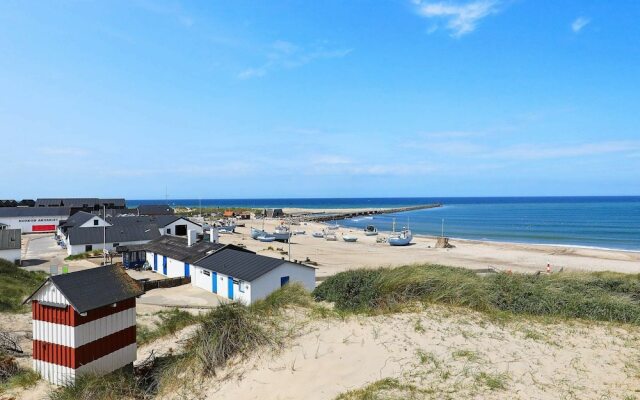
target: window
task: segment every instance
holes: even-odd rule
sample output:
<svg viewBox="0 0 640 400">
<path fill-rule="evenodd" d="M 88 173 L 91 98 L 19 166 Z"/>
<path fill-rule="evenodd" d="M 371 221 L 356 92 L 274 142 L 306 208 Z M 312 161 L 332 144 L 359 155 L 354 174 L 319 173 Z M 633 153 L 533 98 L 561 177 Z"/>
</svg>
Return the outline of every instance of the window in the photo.
<svg viewBox="0 0 640 400">
<path fill-rule="evenodd" d="M 207 276 L 210 276 L 210 271 L 205 270 L 201 270 L 202 273 Z"/>
<path fill-rule="evenodd" d="M 244 286 L 245 282 L 243 281 L 238 281 L 238 287 L 240 292 L 244 293 L 245 291 L 245 284 Z"/>
<path fill-rule="evenodd" d="M 85 245 L 85 252 L 88 252 L 93 250 L 92 245 Z"/>
<path fill-rule="evenodd" d="M 113 245 L 114 249 L 116 247 L 120 245 L 118 244 L 120 243 L 117 242 L 113 243 Z"/>
<path fill-rule="evenodd" d="M 94 226 L 97 226 L 99 223 L 98 219 L 94 219 L 93 222 Z"/>
<path fill-rule="evenodd" d="M 169 228 L 166 229 L 166 234 L 170 234 L 169 235 L 171 234 L 171 229 Z"/>
<path fill-rule="evenodd" d="M 187 226 L 186 224 L 184 225 L 175 225 L 175 235 L 178 236 L 186 236 L 187 234 Z"/>
</svg>

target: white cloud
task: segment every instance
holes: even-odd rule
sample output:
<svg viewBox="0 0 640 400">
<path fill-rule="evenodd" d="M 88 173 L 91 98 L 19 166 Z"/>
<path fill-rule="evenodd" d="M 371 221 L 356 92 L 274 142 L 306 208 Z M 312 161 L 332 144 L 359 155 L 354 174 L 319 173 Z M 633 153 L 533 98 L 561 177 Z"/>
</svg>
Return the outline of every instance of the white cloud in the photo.
<svg viewBox="0 0 640 400">
<path fill-rule="evenodd" d="M 571 28 L 574 33 L 579 33 L 584 27 L 590 23 L 590 19 L 581 16 L 574 20 L 571 25 Z"/>
<path fill-rule="evenodd" d="M 350 49 L 326 50 L 323 46 L 313 48 L 308 50 L 286 41 L 278 40 L 270 45 L 266 54 L 267 61 L 259 67 L 253 67 L 247 68 L 236 75 L 241 79 L 247 79 L 261 77 L 266 75 L 270 72 L 277 70 L 298 68 L 317 60 L 340 58 L 347 56 L 352 50 Z"/>
<path fill-rule="evenodd" d="M 497 13 L 499 4 L 498 0 L 478 0 L 464 3 L 444 2 L 434 2 L 419 0 L 415 0 L 414 2 L 420 15 L 431 19 L 441 19 L 446 21 L 446 29 L 448 29 L 453 37 L 460 37 L 475 30 L 479 21 L 488 16 Z M 431 32 L 435 31 L 433 27 L 429 31 Z"/>
<path fill-rule="evenodd" d="M 571 145 L 545 145 L 521 144 L 509 147 L 485 154 L 485 156 L 493 158 L 505 158 L 522 160 L 526 159 L 530 160 L 535 159 L 553 159 L 566 158 L 585 157 L 609 154 L 634 152 L 640 150 L 640 142 L 634 141 L 607 141 L 603 142 L 584 143 Z"/>
</svg>

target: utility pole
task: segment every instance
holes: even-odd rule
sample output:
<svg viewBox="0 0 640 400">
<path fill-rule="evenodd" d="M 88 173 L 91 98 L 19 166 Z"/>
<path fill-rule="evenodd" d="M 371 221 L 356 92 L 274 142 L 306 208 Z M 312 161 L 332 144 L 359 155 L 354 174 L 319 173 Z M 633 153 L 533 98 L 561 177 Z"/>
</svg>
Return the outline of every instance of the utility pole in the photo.
<svg viewBox="0 0 640 400">
<path fill-rule="evenodd" d="M 103 265 L 106 266 L 106 223 L 105 223 L 103 227 Z M 103 219 L 106 221 L 106 205 L 103 205 Z"/>
</svg>

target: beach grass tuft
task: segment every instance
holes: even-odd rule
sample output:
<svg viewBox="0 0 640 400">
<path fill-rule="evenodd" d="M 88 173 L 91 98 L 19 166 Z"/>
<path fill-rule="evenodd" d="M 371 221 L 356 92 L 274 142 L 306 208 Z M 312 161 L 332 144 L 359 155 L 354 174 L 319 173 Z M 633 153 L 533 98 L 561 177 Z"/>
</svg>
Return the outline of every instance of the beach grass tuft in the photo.
<svg viewBox="0 0 640 400">
<path fill-rule="evenodd" d="M 26 310 L 26 306 L 22 305 L 22 301 L 36 289 L 46 279 L 47 275 L 42 272 L 33 272 L 27 271 L 8 261 L 0 258 L 0 312 L 21 312 Z"/>
<path fill-rule="evenodd" d="M 353 270 L 337 274 L 323 281 L 314 291 L 315 299 L 333 302 L 338 309 L 358 313 L 381 313 L 397 311 L 410 302 L 434 303 L 465 307 L 502 316 L 506 313 L 570 318 L 640 324 L 640 275 L 606 272 L 584 273 L 580 272 L 545 275 L 512 274 L 500 273 L 487 276 L 480 276 L 466 269 L 436 265 L 410 265 L 396 268 L 364 269 Z"/>
</svg>

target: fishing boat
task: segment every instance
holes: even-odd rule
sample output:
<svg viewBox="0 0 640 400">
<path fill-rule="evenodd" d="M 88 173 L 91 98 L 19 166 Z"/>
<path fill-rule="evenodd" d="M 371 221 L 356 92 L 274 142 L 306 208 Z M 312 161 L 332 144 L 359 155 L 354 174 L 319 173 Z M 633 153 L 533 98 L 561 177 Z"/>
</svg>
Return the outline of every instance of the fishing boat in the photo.
<svg viewBox="0 0 640 400">
<path fill-rule="evenodd" d="M 343 235 L 342 237 L 345 242 L 356 242 L 358 238 L 356 236 L 348 235 Z"/>
<path fill-rule="evenodd" d="M 335 221 L 333 225 L 328 225 L 326 228 L 330 230 L 336 230 L 340 227 L 337 223 L 337 221 Z"/>
<path fill-rule="evenodd" d="M 395 218 L 393 221 L 393 233 L 389 236 L 388 241 L 389 245 L 394 246 L 405 246 L 411 243 L 412 239 L 412 232 L 407 227 L 403 227 L 403 229 L 399 232 L 395 232 Z"/>
<path fill-rule="evenodd" d="M 263 236 L 265 236 L 267 233 L 263 230 L 258 229 L 251 227 L 251 238 L 254 239 L 258 239 L 258 237 Z"/>
<path fill-rule="evenodd" d="M 378 235 L 378 232 L 376 227 L 372 225 L 368 225 L 364 230 L 365 235 L 368 236 L 374 236 Z"/>
<path fill-rule="evenodd" d="M 322 232 L 313 232 L 312 235 L 315 238 L 324 238 L 325 234 Z"/>
<path fill-rule="evenodd" d="M 264 235 L 262 236 L 260 236 L 256 239 L 259 240 L 261 242 L 272 242 L 276 240 L 277 239 L 273 236 L 269 235 L 270 236 Z"/>
<path fill-rule="evenodd" d="M 275 240 L 280 241 L 285 241 L 285 242 L 289 240 L 291 236 L 291 232 L 288 227 L 284 225 L 281 225 L 275 229 L 273 233 L 269 235 L 275 237 Z"/>
<path fill-rule="evenodd" d="M 296 235 L 303 235 L 307 232 L 305 230 L 299 229 L 298 230 L 294 230 L 293 234 L 294 233 Z"/>
<path fill-rule="evenodd" d="M 335 233 L 328 233 L 326 234 L 325 235 L 325 240 L 330 241 L 337 241 L 337 237 Z"/>
</svg>

